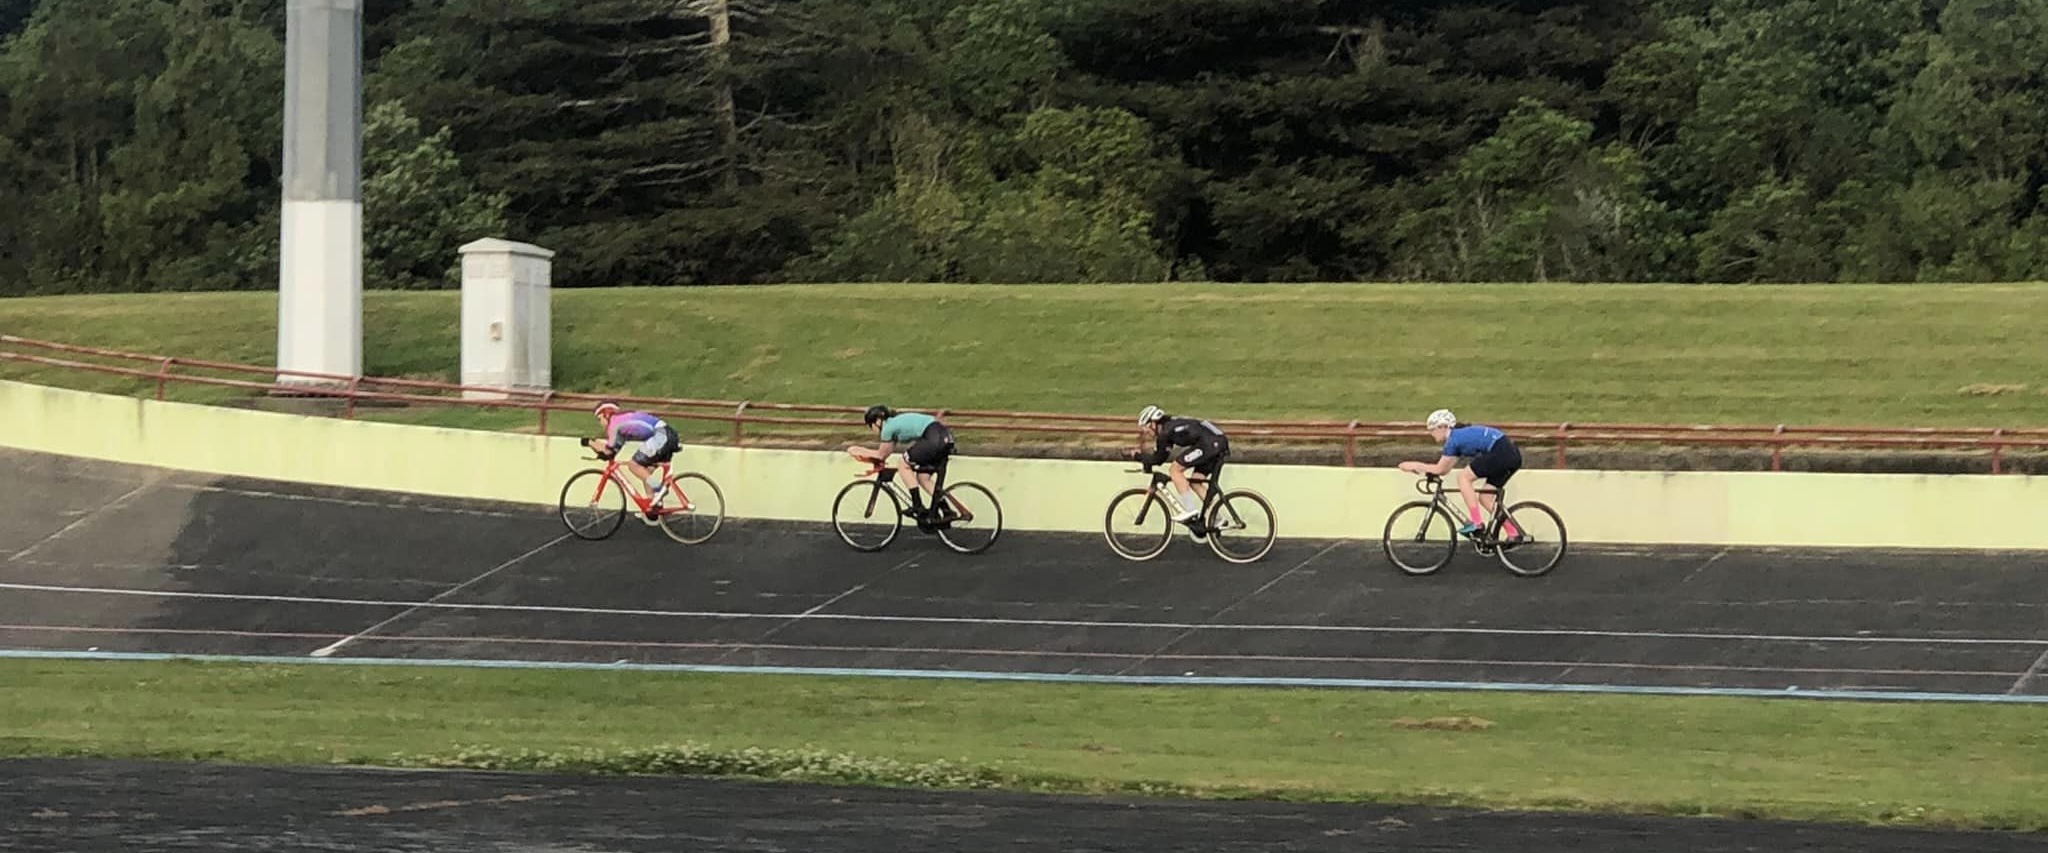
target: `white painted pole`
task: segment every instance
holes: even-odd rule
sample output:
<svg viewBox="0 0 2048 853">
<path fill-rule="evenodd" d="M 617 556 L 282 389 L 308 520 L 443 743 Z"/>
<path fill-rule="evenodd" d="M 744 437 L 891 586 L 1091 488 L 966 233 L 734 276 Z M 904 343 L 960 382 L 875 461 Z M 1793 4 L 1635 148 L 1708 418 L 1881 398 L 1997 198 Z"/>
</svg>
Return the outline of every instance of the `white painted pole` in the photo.
<svg viewBox="0 0 2048 853">
<path fill-rule="evenodd" d="M 356 377 L 362 370 L 362 222 L 360 189 L 362 0 L 287 0 L 287 20 L 278 356 L 277 368 Z M 280 376 L 280 381 L 295 384 L 323 384 L 321 380 Z"/>
</svg>

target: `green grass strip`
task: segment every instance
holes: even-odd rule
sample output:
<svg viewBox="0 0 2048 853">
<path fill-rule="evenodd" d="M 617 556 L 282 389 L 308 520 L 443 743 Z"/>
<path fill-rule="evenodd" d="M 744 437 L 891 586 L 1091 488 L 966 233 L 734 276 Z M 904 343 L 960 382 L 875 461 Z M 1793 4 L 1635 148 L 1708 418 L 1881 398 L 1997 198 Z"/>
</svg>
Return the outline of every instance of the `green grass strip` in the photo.
<svg viewBox="0 0 2048 853">
<path fill-rule="evenodd" d="M 159 758 L 274 764 L 364 764 L 610 773 L 676 773 L 882 785 L 1445 805 L 1785 818 L 2033 830 L 2048 828 L 2048 734 L 2039 708 L 1963 704 L 1819 702 L 1735 698 L 1493 694 L 986 683 L 792 676 L 212 663 L 0 660 L 0 755 Z"/>
<path fill-rule="evenodd" d="M 2039 342 L 2039 319 L 2048 315 L 2048 285 L 1802 285 L 1792 286 L 1335 284 L 1164 286 L 839 285 L 556 290 L 553 305 L 554 378 L 559 389 L 784 402 L 918 405 L 1133 415 L 1146 402 L 1211 417 L 1413 420 L 1442 405 L 1474 420 L 2016 427 L 2048 424 L 2048 361 Z M 0 299 L 0 332 L 257 364 L 274 363 L 276 304 L 274 292 Z M 372 374 L 455 380 L 459 365 L 457 292 L 373 292 L 365 295 L 365 370 Z M 442 411 L 426 417 L 443 425 L 530 429 L 531 415 Z M 126 392 L 137 384 L 0 365 L 0 375 Z M 184 391 L 192 399 L 220 399 L 222 392 Z"/>
</svg>

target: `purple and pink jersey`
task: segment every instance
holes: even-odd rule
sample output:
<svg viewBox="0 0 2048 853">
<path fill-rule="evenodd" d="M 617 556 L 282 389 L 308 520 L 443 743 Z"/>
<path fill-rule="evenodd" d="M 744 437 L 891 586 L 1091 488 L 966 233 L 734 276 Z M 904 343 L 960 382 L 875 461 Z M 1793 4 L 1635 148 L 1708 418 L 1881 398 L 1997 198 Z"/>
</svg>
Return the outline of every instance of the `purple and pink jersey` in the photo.
<svg viewBox="0 0 2048 853">
<path fill-rule="evenodd" d="M 615 447 L 624 441 L 643 441 L 653 436 L 665 426 L 660 419 L 651 414 L 643 412 L 623 412 L 612 417 L 609 423 L 608 440 Z"/>
</svg>

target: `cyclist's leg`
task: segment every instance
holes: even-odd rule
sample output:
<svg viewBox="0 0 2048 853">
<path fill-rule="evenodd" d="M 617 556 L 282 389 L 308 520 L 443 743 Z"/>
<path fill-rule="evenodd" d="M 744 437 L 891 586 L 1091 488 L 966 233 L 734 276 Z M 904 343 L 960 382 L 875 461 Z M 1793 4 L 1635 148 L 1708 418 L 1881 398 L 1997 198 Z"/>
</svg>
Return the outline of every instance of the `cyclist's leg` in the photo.
<svg viewBox="0 0 2048 853">
<path fill-rule="evenodd" d="M 1483 525 L 1485 517 L 1483 513 L 1486 508 L 1485 500 L 1490 496 L 1478 494 L 1475 483 L 1477 477 L 1471 464 L 1458 469 L 1458 488 L 1469 518 L 1464 522 L 1459 531 L 1463 535 L 1476 535 Z"/>
<path fill-rule="evenodd" d="M 1504 500 L 1506 486 L 1521 466 L 1522 460 L 1518 449 L 1509 443 L 1506 447 L 1498 447 L 1483 456 L 1484 465 L 1474 464 L 1478 475 L 1494 488 L 1496 494 L 1487 495 L 1487 512 L 1491 514 L 1499 511 Z M 1503 538 L 1510 540 L 1518 538 L 1521 532 L 1510 519 L 1504 519 L 1501 532 Z"/>
<path fill-rule="evenodd" d="M 662 480 L 669 476 L 673 461 L 680 449 L 680 437 L 671 430 L 666 433 L 666 440 L 650 458 L 652 463 L 663 467 L 659 475 L 650 476 L 650 480 L 655 482 L 665 490 L 668 484 Z M 694 509 L 689 497 L 678 490 L 677 497 L 680 502 L 679 510 L 687 511 Z"/>
<path fill-rule="evenodd" d="M 914 514 L 923 514 L 924 510 L 920 487 L 926 485 L 927 480 L 917 469 L 912 457 L 915 444 L 895 456 L 895 467 L 897 471 L 897 481 L 908 494 L 911 505 L 909 509 Z"/>
<path fill-rule="evenodd" d="M 1168 474 L 1182 505 L 1179 511 L 1173 517 L 1175 521 L 1186 522 L 1199 517 L 1200 503 L 1189 480 L 1188 473 L 1195 465 L 1200 464 L 1206 455 L 1201 447 L 1197 446 L 1181 452 L 1173 458 L 1168 470 Z"/>
</svg>

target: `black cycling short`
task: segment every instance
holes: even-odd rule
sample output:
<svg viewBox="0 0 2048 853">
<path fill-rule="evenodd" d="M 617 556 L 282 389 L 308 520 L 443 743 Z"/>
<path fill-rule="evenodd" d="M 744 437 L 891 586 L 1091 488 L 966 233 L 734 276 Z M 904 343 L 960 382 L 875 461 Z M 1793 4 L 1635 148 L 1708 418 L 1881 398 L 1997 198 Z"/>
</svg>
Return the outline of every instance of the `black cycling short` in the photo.
<svg viewBox="0 0 2048 853">
<path fill-rule="evenodd" d="M 680 440 L 677 433 L 664 425 L 658 443 L 657 436 L 651 436 L 640 443 L 632 457 L 634 462 L 644 467 L 669 462 L 679 450 Z"/>
<path fill-rule="evenodd" d="M 943 467 L 949 459 L 955 447 L 953 435 L 943 424 L 934 421 L 919 437 L 904 450 L 904 456 L 911 464 L 912 469 L 921 472 L 933 472 Z"/>
<path fill-rule="evenodd" d="M 1217 474 L 1227 457 L 1229 448 L 1227 439 L 1219 436 L 1198 442 L 1178 452 L 1174 457 L 1180 465 L 1198 473 L 1213 477 Z"/>
<path fill-rule="evenodd" d="M 1497 489 L 1503 487 L 1522 466 L 1523 460 L 1518 447 L 1507 437 L 1502 435 L 1489 450 L 1472 457 L 1469 467 L 1474 476 Z"/>
</svg>

